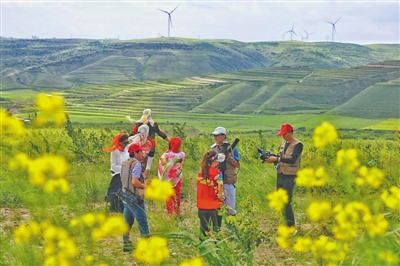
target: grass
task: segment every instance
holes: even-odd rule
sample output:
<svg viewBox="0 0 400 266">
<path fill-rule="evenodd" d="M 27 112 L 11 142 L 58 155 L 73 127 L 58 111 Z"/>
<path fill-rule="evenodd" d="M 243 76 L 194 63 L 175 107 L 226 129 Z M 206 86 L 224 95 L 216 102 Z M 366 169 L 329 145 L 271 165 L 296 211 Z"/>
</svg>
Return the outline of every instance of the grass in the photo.
<svg viewBox="0 0 400 266">
<path fill-rule="evenodd" d="M 106 213 L 104 197 L 110 178 L 109 171 L 109 153 L 92 154 L 93 162 L 77 159 L 72 152 L 74 144 L 63 129 L 45 129 L 27 130 L 23 145 L 2 147 L 2 164 L 6 163 L 15 154 L 21 151 L 29 154 L 33 159 L 45 152 L 45 140 L 49 142 L 50 153 L 64 154 L 68 159 L 70 165 L 67 177 L 72 189 L 68 195 L 48 194 L 27 182 L 29 176 L 21 171 L 17 172 L 10 171 L 7 167 L 3 168 L 4 174 L 9 178 L 1 180 L 0 201 L 3 207 L 0 214 L 2 225 L 2 254 L 0 262 L 6 265 L 35 265 L 43 262 L 42 248 L 33 243 L 26 247 L 16 245 L 12 243 L 13 231 L 17 226 L 33 220 L 38 221 L 48 220 L 54 224 L 68 230 L 79 247 L 79 255 L 72 263 L 79 265 L 86 255 L 93 255 L 96 263 L 107 263 L 111 265 L 132 265 L 132 257 L 122 254 L 120 237 L 110 237 L 97 241 L 90 240 L 90 231 L 81 231 L 68 227 L 69 220 L 89 212 Z M 262 164 L 254 147 L 272 148 L 274 152 L 281 141 L 280 137 L 275 136 L 276 130 L 272 129 L 259 134 L 242 134 L 230 131 L 228 133 L 230 137 L 238 136 L 241 140 L 238 147 L 241 155 L 241 168 L 237 185 L 237 201 L 239 214 L 235 219 L 247 219 L 239 215 L 247 210 L 240 203 L 247 202 L 250 194 L 254 210 L 246 221 L 246 226 L 256 226 L 256 231 L 261 233 L 263 237 L 260 245 L 256 248 L 252 262 L 256 265 L 280 265 L 282 261 L 289 261 L 296 265 L 319 265 L 319 261 L 314 259 L 311 253 L 299 253 L 281 250 L 275 242 L 276 230 L 279 220 L 267 205 L 266 194 L 275 190 L 276 172 L 272 165 Z M 196 202 L 196 178 L 202 153 L 207 150 L 213 139 L 209 136 L 194 136 L 183 141 L 182 149 L 188 155 L 184 165 L 183 183 L 182 220 L 174 219 L 166 214 L 164 204 L 146 200 L 146 204 L 151 234 L 169 237 L 168 246 L 172 257 L 161 265 L 179 265 L 183 260 L 200 255 L 201 251 L 198 246 L 189 244 L 189 238 L 197 240 L 199 223 L 195 206 Z M 296 135 L 305 145 L 302 163 L 302 167 L 315 167 L 324 162 L 325 169 L 333 176 L 341 171 L 334 164 L 334 157 L 337 149 L 356 148 L 359 152 L 359 160 L 363 166 L 374 158 L 375 166 L 385 170 L 385 181 L 379 190 L 396 184 L 400 169 L 390 166 L 399 162 L 398 153 L 399 143 L 393 140 L 391 133 L 374 131 L 356 130 L 339 130 L 342 140 L 321 151 L 316 151 L 312 146 L 311 130 L 297 130 Z M 326 187 L 312 191 L 297 186 L 293 203 L 300 236 L 309 236 L 316 239 L 319 235 L 326 235 L 331 238 L 331 222 L 321 223 L 319 227 L 309 221 L 305 213 L 309 203 L 315 200 L 327 200 L 333 204 L 359 199 L 360 194 L 348 195 L 342 191 L 343 187 L 333 185 L 336 179 L 344 178 L 340 175 Z M 103 147 L 109 147 L 113 135 L 120 133 L 121 126 L 100 124 L 92 128 L 83 127 L 73 124 L 75 129 L 81 129 L 80 139 L 97 143 L 101 138 Z M 379 250 L 386 249 L 396 250 L 396 244 L 391 247 L 388 243 L 372 248 L 368 246 L 372 239 L 365 237 L 356 240 L 358 244 L 365 242 L 366 247 L 360 247 L 351 243 L 344 264 L 350 264 L 353 259 L 365 265 L 377 262 L 375 256 L 358 258 L 354 253 L 367 250 L 376 255 Z M 217 245 L 220 261 L 209 262 L 210 266 L 220 264 L 225 252 L 231 257 L 241 252 L 241 248 L 237 246 L 239 238 L 232 240 L 225 240 L 227 247 Z M 379 196 L 373 191 L 368 192 L 360 188 L 360 192 L 366 193 L 363 199 L 371 208 L 380 209 L 379 204 L 375 204 Z M 167 143 L 158 139 L 156 154 L 157 159 L 167 148 Z M 136 222 L 131 232 L 133 242 L 137 243 L 139 236 Z M 387 216 L 392 225 L 396 226 L 398 216 Z M 41 147 L 41 152 L 36 152 L 30 142 Z M 157 176 L 154 164 L 150 176 Z M 223 222 L 224 230 L 228 228 L 227 218 Z M 264 123 L 274 125 L 273 121 L 266 119 Z M 299 122 L 306 117 L 293 117 Z M 87 146 L 87 150 L 100 148 Z M 252 117 L 247 122 L 256 123 Z M 290 115 L 281 117 L 290 120 Z M 170 136 L 172 131 L 168 128 L 167 132 Z M 242 131 L 243 127 L 238 127 L 238 132 Z M 233 255 L 232 248 L 237 251 Z M 294 239 L 289 240 L 293 245 Z M 257 221 L 259 225 L 251 223 Z M 314 231 L 309 230 L 315 226 Z"/>
</svg>

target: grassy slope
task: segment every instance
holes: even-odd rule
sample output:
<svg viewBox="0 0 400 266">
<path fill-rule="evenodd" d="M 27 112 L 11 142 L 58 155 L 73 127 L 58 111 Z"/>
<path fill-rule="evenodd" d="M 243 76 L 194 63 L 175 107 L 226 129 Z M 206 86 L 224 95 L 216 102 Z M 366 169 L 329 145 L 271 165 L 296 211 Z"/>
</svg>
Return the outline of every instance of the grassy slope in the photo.
<svg viewBox="0 0 400 266">
<path fill-rule="evenodd" d="M 330 69 L 357 66 L 380 61 L 399 59 L 399 45 L 377 45 L 363 46 L 351 44 L 325 42 L 319 43 L 297 42 L 298 41 L 245 43 L 228 40 L 201 40 L 174 38 L 160 38 L 147 40 L 115 41 L 63 39 L 30 40 L 3 39 L 1 49 L 3 57 L 1 74 L 2 80 L 1 90 L 32 88 L 40 89 L 45 88 L 63 89 L 98 84 L 107 84 L 145 80 L 179 79 L 194 76 L 217 73 L 223 73 L 266 66 L 306 66 L 314 68 Z"/>
<path fill-rule="evenodd" d="M 361 116 L 371 118 L 378 118 L 376 119 L 391 117 L 400 117 L 400 92 L 399 88 L 400 82 L 400 78 L 386 83 L 377 83 L 361 92 L 349 101 L 329 112 L 330 113 L 338 115 L 343 115 L 355 117 L 359 117 Z"/>
</svg>

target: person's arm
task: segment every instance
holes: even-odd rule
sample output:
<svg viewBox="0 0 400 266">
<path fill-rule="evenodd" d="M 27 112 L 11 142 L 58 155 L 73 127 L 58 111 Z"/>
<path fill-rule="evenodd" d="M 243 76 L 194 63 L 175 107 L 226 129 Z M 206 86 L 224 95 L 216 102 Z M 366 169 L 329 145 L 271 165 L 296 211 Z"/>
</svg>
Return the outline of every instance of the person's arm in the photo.
<svg viewBox="0 0 400 266">
<path fill-rule="evenodd" d="M 138 133 L 138 129 L 140 125 L 137 123 L 136 123 L 134 128 L 132 130 L 130 136 L 132 136 Z"/>
<path fill-rule="evenodd" d="M 240 166 L 240 156 L 238 151 L 236 147 L 233 150 L 233 157 L 232 154 L 230 154 L 228 155 L 230 163 L 236 168 L 239 168 Z"/>
<path fill-rule="evenodd" d="M 269 163 L 278 162 L 278 163 L 280 162 L 288 164 L 294 164 L 302 152 L 303 148 L 303 144 L 301 142 L 295 145 L 291 158 L 283 158 L 274 156 L 270 156 L 265 162 Z"/>
<path fill-rule="evenodd" d="M 114 150 L 110 155 L 111 165 L 111 170 L 115 172 L 116 173 L 120 173 L 121 171 L 122 165 L 120 165 L 119 158 L 119 152 L 118 150 Z"/>
<path fill-rule="evenodd" d="M 139 180 L 141 173 L 141 164 L 139 163 L 137 163 L 133 169 L 132 172 L 132 181 L 131 181 L 133 186 L 139 188 L 145 188 L 145 185 L 139 181 Z"/>
<path fill-rule="evenodd" d="M 165 132 L 162 131 L 159 127 L 157 123 L 155 123 L 154 128 L 155 128 L 155 132 L 162 138 L 168 142 L 169 142 L 169 139 Z"/>
</svg>

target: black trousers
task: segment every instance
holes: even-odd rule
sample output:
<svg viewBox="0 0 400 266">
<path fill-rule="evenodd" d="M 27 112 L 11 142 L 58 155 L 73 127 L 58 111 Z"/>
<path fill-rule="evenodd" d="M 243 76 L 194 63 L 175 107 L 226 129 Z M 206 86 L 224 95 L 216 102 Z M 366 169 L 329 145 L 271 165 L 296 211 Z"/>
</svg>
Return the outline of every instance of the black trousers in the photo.
<svg viewBox="0 0 400 266">
<path fill-rule="evenodd" d="M 121 178 L 120 174 L 117 174 L 113 176 L 110 182 L 107 192 L 107 196 L 109 196 L 113 193 L 119 191 L 117 190 L 122 189 L 122 185 Z"/>
<path fill-rule="evenodd" d="M 200 220 L 200 230 L 203 236 L 206 236 L 206 232 L 210 232 L 210 227 L 211 225 L 214 232 L 218 232 L 220 230 L 222 222 L 222 216 L 219 216 L 218 213 L 219 209 L 211 210 L 198 209 L 198 216 Z"/>
<path fill-rule="evenodd" d="M 277 178 L 277 184 L 276 188 L 282 188 L 286 190 L 289 197 L 288 203 L 285 206 L 283 212 L 284 216 L 286 220 L 287 226 L 294 226 L 295 224 L 295 220 L 292 206 L 291 204 L 293 193 L 295 182 L 294 180 L 296 176 L 292 175 L 285 175 L 281 173 L 278 173 Z"/>
</svg>

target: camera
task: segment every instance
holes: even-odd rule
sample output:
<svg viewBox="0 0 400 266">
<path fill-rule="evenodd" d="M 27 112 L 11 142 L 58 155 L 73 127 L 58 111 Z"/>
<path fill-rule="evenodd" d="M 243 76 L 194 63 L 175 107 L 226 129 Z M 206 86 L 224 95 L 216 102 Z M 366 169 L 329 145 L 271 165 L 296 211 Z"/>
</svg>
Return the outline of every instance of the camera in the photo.
<svg viewBox="0 0 400 266">
<path fill-rule="evenodd" d="M 257 148 L 258 154 L 259 152 L 259 157 L 262 161 L 262 163 L 271 156 L 276 156 L 276 155 L 266 151 L 266 150 L 259 148 Z"/>
<path fill-rule="evenodd" d="M 137 205 L 139 202 L 137 197 L 131 193 L 129 193 L 123 192 L 120 188 L 115 194 L 122 200 L 126 202 L 132 206 L 137 206 Z"/>
</svg>

